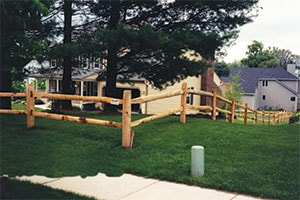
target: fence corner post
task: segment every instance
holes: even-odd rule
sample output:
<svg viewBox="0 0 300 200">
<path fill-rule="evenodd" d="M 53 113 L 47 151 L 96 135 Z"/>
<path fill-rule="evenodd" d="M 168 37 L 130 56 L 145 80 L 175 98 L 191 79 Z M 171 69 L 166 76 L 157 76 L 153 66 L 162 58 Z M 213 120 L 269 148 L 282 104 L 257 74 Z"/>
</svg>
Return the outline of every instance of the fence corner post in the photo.
<svg viewBox="0 0 300 200">
<path fill-rule="evenodd" d="M 182 83 L 182 87 L 181 90 L 182 88 L 181 101 L 181 105 L 180 120 L 181 123 L 186 123 L 186 106 L 187 108 L 186 104 L 187 90 L 187 83 L 185 82 Z"/>
<path fill-rule="evenodd" d="M 212 120 L 216 120 L 216 109 L 217 95 L 216 89 L 214 89 L 212 93 L 213 93 L 212 101 L 211 108 L 212 106 L 211 116 Z"/>
<path fill-rule="evenodd" d="M 234 123 L 235 109 L 235 100 L 233 97 L 231 100 L 231 104 L 230 111 L 231 113 L 229 117 L 229 121 L 230 123 Z"/>
<path fill-rule="evenodd" d="M 125 90 L 123 94 L 123 98 L 122 115 L 122 146 L 125 148 L 130 148 L 131 144 L 130 145 L 131 141 L 131 91 L 129 90 Z"/>
<path fill-rule="evenodd" d="M 33 85 L 29 85 L 27 86 L 26 97 L 26 108 L 27 124 L 27 128 L 30 128 L 34 126 L 35 124 L 35 118 L 33 114 L 35 105 L 34 92 L 34 87 Z"/>
</svg>

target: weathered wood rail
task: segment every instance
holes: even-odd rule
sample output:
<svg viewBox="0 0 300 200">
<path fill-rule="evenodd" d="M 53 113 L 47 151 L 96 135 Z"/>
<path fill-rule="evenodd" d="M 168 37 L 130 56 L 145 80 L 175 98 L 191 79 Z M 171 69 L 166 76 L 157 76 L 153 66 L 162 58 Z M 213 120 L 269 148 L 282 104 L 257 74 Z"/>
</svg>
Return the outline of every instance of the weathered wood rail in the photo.
<svg viewBox="0 0 300 200">
<path fill-rule="evenodd" d="M 215 90 L 211 92 L 194 90 L 188 89 L 187 84 L 183 82 L 181 89 L 154 95 L 145 96 L 131 99 L 131 90 L 125 90 L 123 94 L 123 99 L 118 99 L 109 97 L 91 96 L 83 96 L 60 94 L 39 93 L 35 93 L 33 86 L 29 85 L 26 93 L 22 93 L 0 92 L 0 97 L 26 97 L 26 110 L 14 110 L 0 109 L 0 113 L 5 114 L 26 114 L 27 118 L 27 128 L 33 127 L 35 124 L 35 117 L 49 118 L 51 119 L 60 120 L 111 127 L 122 128 L 122 146 L 129 149 L 132 145 L 132 127 L 160 118 L 179 113 L 181 123 L 186 123 L 187 110 L 196 110 L 210 114 L 212 120 L 216 120 L 217 113 L 224 113 L 229 122 L 234 123 L 235 117 L 241 117 L 244 119 L 244 123 L 247 124 L 249 120 L 253 120 L 254 124 L 261 122 L 261 124 L 273 124 L 289 120 L 292 113 L 283 111 L 271 112 L 259 111 L 255 109 L 249 108 L 247 104 L 242 105 L 234 101 L 234 99 L 229 100 L 217 94 Z M 122 104 L 122 123 L 118 122 L 81 117 L 43 112 L 38 112 L 34 110 L 35 104 L 35 98 L 43 98 L 63 100 L 72 100 L 107 103 L 114 105 Z M 180 96 L 180 104 L 176 109 L 167 110 L 157 114 L 133 121 L 131 119 L 131 105 L 145 103 L 175 96 Z M 190 105 L 186 103 L 186 98 L 188 94 L 192 94 L 196 95 L 205 96 L 212 98 L 211 105 Z M 217 101 L 223 102 L 230 109 L 226 109 L 217 107 Z"/>
</svg>

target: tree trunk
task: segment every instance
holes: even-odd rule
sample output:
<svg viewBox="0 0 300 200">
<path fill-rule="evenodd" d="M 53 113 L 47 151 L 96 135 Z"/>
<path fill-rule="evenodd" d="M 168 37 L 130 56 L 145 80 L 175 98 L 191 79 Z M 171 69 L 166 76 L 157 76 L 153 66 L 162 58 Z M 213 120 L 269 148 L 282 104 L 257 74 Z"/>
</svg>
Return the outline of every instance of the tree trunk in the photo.
<svg viewBox="0 0 300 200">
<path fill-rule="evenodd" d="M 71 62 L 72 58 L 68 50 L 64 52 L 66 53 L 63 59 L 63 70 L 62 89 L 62 93 L 65 94 L 72 94 L 72 64 Z M 70 0 L 65 0 L 64 3 L 64 44 L 67 49 L 68 49 L 70 48 L 69 44 L 71 44 L 72 24 L 71 25 L 72 17 L 72 1 Z M 61 105 L 63 109 L 68 109 L 66 110 L 72 109 L 72 107 L 71 100 L 63 100 Z"/>
<path fill-rule="evenodd" d="M 9 71 L 4 69 L 4 66 L 0 66 L 2 67 L 0 78 L 1 78 L 0 83 L 0 91 L 3 92 L 11 92 L 11 83 L 12 85 L 11 75 Z M 9 97 L 1 97 L 0 100 L 0 108 L 3 109 L 11 109 L 11 98 Z"/>
<path fill-rule="evenodd" d="M 117 73 L 118 56 L 117 55 L 118 48 L 118 44 L 114 43 L 113 40 L 109 40 L 111 41 L 108 45 L 108 61 L 107 66 L 106 79 L 105 96 L 114 97 L 118 97 L 116 85 Z M 110 16 L 111 16 L 110 20 L 108 25 L 110 30 L 116 29 L 120 19 L 120 2 L 118 1 L 113 1 L 111 4 Z M 109 104 L 105 104 L 105 110 L 108 111 L 116 111 L 117 109 L 116 107 Z"/>
</svg>

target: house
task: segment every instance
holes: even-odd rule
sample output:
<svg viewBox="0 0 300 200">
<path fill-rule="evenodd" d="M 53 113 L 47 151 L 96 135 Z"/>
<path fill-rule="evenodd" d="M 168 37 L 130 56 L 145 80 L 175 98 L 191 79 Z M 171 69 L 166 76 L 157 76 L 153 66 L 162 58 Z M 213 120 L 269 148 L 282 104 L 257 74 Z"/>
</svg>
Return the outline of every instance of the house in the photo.
<svg viewBox="0 0 300 200">
<path fill-rule="evenodd" d="M 123 90 L 132 90 L 132 99 L 140 96 L 157 94 L 163 92 L 172 91 L 180 89 L 182 82 L 186 82 L 190 89 L 210 91 L 217 88 L 219 95 L 221 91 L 218 86 L 221 82 L 219 78 L 215 72 L 213 67 L 209 67 L 202 76 L 194 77 L 188 77 L 184 80 L 166 88 L 164 90 L 160 90 L 150 85 L 148 81 L 142 78 L 136 77 L 131 78 L 129 83 L 117 82 L 118 96 L 117 98 L 122 98 Z M 72 75 L 74 90 L 74 94 L 84 96 L 105 96 L 105 81 L 98 78 L 98 75 L 105 70 L 105 69 L 94 63 L 89 61 L 84 61 L 85 65 L 83 66 L 79 66 L 73 70 Z M 156 114 L 172 108 L 177 108 L 180 104 L 180 97 L 173 97 L 171 98 L 158 100 L 153 102 L 149 102 L 139 105 L 132 105 L 132 111 L 140 111 L 145 114 Z M 57 92 L 61 91 L 61 85 L 63 72 L 60 68 L 56 68 L 56 61 L 49 61 L 48 65 L 51 70 L 44 74 L 39 72 L 29 74 L 28 77 L 35 78 L 40 78 L 42 77 L 46 79 L 46 92 Z M 209 103 L 210 98 L 206 99 L 197 95 L 188 95 L 187 100 L 189 104 L 197 105 Z M 96 106 L 103 110 L 105 104 L 99 103 Z M 81 105 L 84 102 L 80 102 Z"/>
<path fill-rule="evenodd" d="M 60 68 L 58 68 L 55 60 L 48 61 L 44 61 L 40 63 L 35 60 L 31 60 L 24 68 L 29 70 L 34 72 L 32 72 L 27 75 L 27 79 L 34 78 L 45 78 L 46 82 L 46 91 L 43 92 L 55 93 L 61 91 L 62 87 L 62 82 L 63 70 Z M 92 62 L 87 65 L 82 66 L 74 67 L 72 73 L 73 89 L 74 89 L 73 93 L 77 95 L 88 96 L 97 96 L 98 92 L 97 87 L 97 83 L 96 79 L 100 71 L 103 71 L 103 67 L 100 65 L 96 65 L 95 62 Z"/>
<path fill-rule="evenodd" d="M 250 108 L 265 109 L 281 109 L 289 111 L 295 111 L 300 108 L 300 95 L 299 78 L 293 74 L 291 69 L 293 65 L 288 65 L 288 71 L 280 67 L 272 68 L 231 68 L 230 72 L 230 76 L 236 75 L 240 75 L 240 83 L 244 92 L 242 98 L 243 103 L 247 103 Z M 222 81 L 226 84 L 226 83 L 230 82 L 230 77 L 222 77 Z"/>
</svg>

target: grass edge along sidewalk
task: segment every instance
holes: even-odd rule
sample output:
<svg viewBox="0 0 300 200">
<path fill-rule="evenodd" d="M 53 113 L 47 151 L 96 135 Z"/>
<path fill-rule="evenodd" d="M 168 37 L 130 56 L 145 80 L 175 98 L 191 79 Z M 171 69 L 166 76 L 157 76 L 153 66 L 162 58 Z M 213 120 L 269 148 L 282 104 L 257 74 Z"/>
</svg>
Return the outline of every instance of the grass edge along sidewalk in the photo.
<svg viewBox="0 0 300 200">
<path fill-rule="evenodd" d="M 188 118 L 189 124 L 179 124 L 176 116 L 168 117 L 139 126 L 134 129 L 135 133 L 134 150 L 124 151 L 120 146 L 121 131 L 118 129 L 65 122 L 46 119 L 37 119 L 37 126 L 31 129 L 26 129 L 24 116 L 1 115 L 1 173 L 11 176 L 24 175 L 44 175 L 50 177 L 75 176 L 92 176 L 100 172 L 110 175 L 119 175 L 127 173 L 177 182 L 257 196 L 265 198 L 288 199 L 299 199 L 299 125 L 290 125 L 260 126 L 236 124 L 231 124 L 221 121 L 213 121 L 204 119 Z M 190 148 L 194 145 L 203 145 L 205 149 L 205 176 L 197 178 L 190 176 Z M 121 116 L 105 116 L 117 120 Z M 89 114 L 97 118 L 103 117 L 96 114 Z"/>
</svg>

